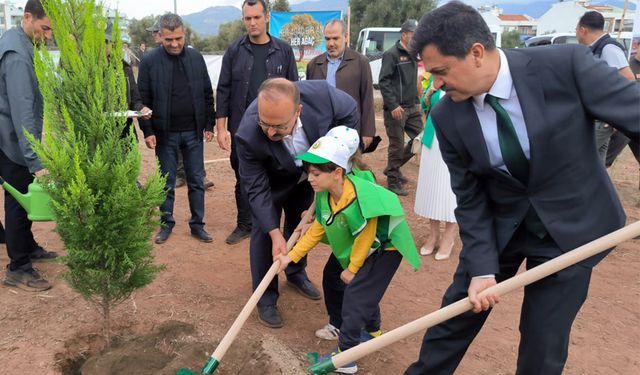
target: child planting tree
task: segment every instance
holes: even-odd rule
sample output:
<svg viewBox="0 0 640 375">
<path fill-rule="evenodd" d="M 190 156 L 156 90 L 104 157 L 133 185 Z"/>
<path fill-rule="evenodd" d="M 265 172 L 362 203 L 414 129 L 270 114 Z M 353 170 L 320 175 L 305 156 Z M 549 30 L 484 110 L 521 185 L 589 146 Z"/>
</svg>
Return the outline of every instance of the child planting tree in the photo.
<svg viewBox="0 0 640 375">
<path fill-rule="evenodd" d="M 55 32 L 55 42 L 60 51 L 60 58 L 58 63 L 44 49 L 35 52 L 35 68 L 44 100 L 45 126 L 45 140 L 41 145 L 31 137 L 32 144 L 48 174 L 39 179 L 51 197 L 57 225 L 56 229 L 65 245 L 68 255 L 61 260 L 69 268 L 62 277 L 81 295 L 98 306 L 103 316 L 105 334 L 108 342 L 110 333 L 109 316 L 112 308 L 130 296 L 133 291 L 150 283 L 161 268 L 153 263 L 149 238 L 158 225 L 158 207 L 164 200 L 164 181 L 156 168 L 140 187 L 137 183 L 140 171 L 141 157 L 133 137 L 120 137 L 126 123 L 126 84 L 123 72 L 121 40 L 117 20 L 112 27 L 112 45 L 105 44 L 105 27 L 107 22 L 102 6 L 93 0 L 43 0 L 45 11 Z"/>
</svg>

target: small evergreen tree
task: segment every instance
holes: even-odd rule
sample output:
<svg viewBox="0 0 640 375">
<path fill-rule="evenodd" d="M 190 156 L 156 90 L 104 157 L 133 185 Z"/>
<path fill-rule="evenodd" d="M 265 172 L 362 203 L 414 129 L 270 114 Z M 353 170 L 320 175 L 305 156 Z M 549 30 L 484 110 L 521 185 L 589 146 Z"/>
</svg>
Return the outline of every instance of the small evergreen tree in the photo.
<svg viewBox="0 0 640 375">
<path fill-rule="evenodd" d="M 41 145 L 30 136 L 33 147 L 49 174 L 44 177 L 43 185 L 50 194 L 56 219 L 56 229 L 65 245 L 68 255 L 60 259 L 69 269 L 62 275 L 73 289 L 98 306 L 104 319 L 104 331 L 108 342 L 110 338 L 110 311 L 114 306 L 128 298 L 133 291 L 150 283 L 162 267 L 154 264 L 150 239 L 152 232 L 159 226 L 159 213 L 157 207 L 165 200 L 164 179 L 156 167 L 142 187 L 137 186 L 141 162 L 141 156 L 133 136 L 121 138 L 126 119 L 122 112 L 127 109 L 122 60 L 122 50 L 117 19 L 113 27 L 113 45 L 106 49 L 104 8 L 93 0 L 44 0 L 43 4 L 52 24 L 56 42 L 60 50 L 60 59 L 57 65 L 45 49 L 35 53 L 35 67 L 45 105 L 45 138 Z"/>
</svg>

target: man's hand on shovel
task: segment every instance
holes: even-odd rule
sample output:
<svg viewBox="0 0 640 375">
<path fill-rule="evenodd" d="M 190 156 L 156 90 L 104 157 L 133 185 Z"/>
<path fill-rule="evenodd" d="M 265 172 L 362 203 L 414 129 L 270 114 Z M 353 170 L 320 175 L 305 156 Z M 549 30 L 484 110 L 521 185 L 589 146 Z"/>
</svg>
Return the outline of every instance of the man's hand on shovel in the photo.
<svg viewBox="0 0 640 375">
<path fill-rule="evenodd" d="M 287 247 L 287 243 L 285 239 L 280 230 L 277 228 L 269 232 L 272 242 L 272 255 L 274 261 L 278 259 L 280 255 L 288 255 Z"/>
<path fill-rule="evenodd" d="M 481 277 L 474 277 L 471 281 L 468 290 L 468 294 L 469 300 L 473 306 L 473 312 L 476 313 L 487 310 L 495 306 L 499 302 L 499 298 L 497 294 L 488 294 L 482 298 L 478 298 L 479 293 L 488 288 L 497 284 L 494 276 L 485 278 Z"/>
</svg>

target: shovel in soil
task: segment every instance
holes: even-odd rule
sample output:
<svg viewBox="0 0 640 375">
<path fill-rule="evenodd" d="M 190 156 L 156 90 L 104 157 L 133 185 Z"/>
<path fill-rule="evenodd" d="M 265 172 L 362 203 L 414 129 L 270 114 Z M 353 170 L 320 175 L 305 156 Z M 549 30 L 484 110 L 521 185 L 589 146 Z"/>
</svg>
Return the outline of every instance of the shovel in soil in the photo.
<svg viewBox="0 0 640 375">
<path fill-rule="evenodd" d="M 184 368 L 179 370 L 175 375 L 186 375 L 213 374 L 219 365 L 222 358 L 237 336 L 239 332 L 272 280 L 276 275 L 280 266 L 280 261 L 276 260 L 272 265 L 234 322 L 231 327 L 220 342 L 218 346 L 206 363 L 200 373 L 196 373 Z M 312 221 L 315 213 L 315 201 L 308 209 L 295 230 L 287 242 L 287 250 L 291 250 L 297 241 L 306 229 L 304 225 Z"/>
<path fill-rule="evenodd" d="M 315 375 L 320 375 L 330 373 L 336 369 L 346 365 L 402 339 L 436 325 L 470 310 L 472 306 L 468 297 L 386 333 L 378 337 L 349 349 L 319 363 L 316 352 L 308 355 L 311 365 L 308 370 Z M 487 289 L 479 294 L 479 298 L 489 293 L 501 296 L 530 284 L 575 264 L 615 246 L 625 241 L 632 239 L 640 234 L 640 221 L 632 224 L 593 241 L 502 282 Z"/>
</svg>

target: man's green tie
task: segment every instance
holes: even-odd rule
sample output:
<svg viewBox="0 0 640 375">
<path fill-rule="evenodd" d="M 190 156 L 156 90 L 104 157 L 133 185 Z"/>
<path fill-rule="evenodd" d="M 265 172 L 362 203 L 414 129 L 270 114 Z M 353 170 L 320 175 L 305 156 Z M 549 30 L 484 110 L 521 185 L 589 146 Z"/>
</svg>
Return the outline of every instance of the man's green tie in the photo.
<svg viewBox="0 0 640 375">
<path fill-rule="evenodd" d="M 497 97 L 487 94 L 485 98 L 486 103 L 496 112 L 497 129 L 499 144 L 504 163 L 511 175 L 526 185 L 528 184 L 529 166 L 529 162 L 524 153 L 517 136 L 513 123 L 505 109 L 499 103 Z M 531 206 L 525 217 L 524 223 L 527 230 L 542 239 L 546 236 L 547 232 L 543 224 L 534 210 L 533 206 Z"/>
</svg>

